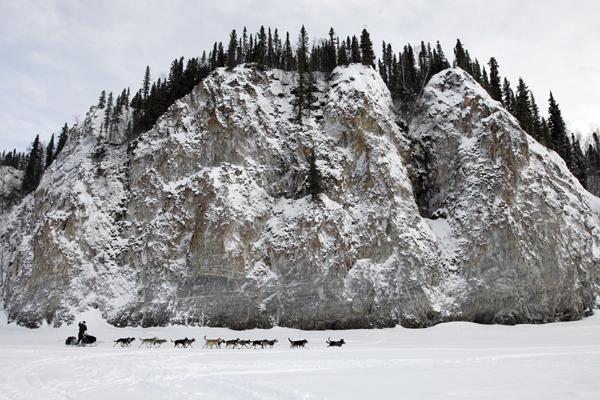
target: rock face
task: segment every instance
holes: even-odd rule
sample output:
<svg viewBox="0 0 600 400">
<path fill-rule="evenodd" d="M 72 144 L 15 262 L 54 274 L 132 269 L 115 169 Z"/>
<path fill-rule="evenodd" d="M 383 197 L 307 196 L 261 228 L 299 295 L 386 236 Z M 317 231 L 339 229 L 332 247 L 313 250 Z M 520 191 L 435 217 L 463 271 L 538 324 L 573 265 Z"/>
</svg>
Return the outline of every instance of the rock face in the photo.
<svg viewBox="0 0 600 400">
<path fill-rule="evenodd" d="M 21 189 L 23 177 L 23 172 L 15 168 L 8 166 L 0 166 L 0 215 L 9 212 L 10 208 L 19 202 L 21 198 Z"/>
<path fill-rule="evenodd" d="M 577 183 L 557 156 L 539 145 L 518 128 L 518 124 L 466 74 L 453 68 L 436 75 L 426 88 L 408 133 L 399 130 L 391 97 L 376 71 L 357 65 L 336 69 L 329 79 L 319 76 L 316 109 L 299 124 L 292 109 L 294 74 L 242 65 L 232 71 L 218 70 L 172 106 L 153 128 L 130 144 L 110 145 L 101 132 L 102 111 L 92 108 L 85 121 L 73 130 L 68 146 L 46 174 L 39 188 L 3 218 L 1 263 L 3 303 L 10 319 L 32 327 L 45 320 L 58 324 L 71 321 L 75 313 L 92 306 L 101 309 L 108 320 L 117 325 L 184 323 L 246 328 L 279 325 L 310 329 L 390 326 L 397 324 L 420 327 L 451 319 L 506 323 L 539 322 L 582 317 L 593 306 L 597 273 L 597 221 L 589 205 L 591 196 Z"/>
<path fill-rule="evenodd" d="M 520 129 L 517 121 L 496 102 L 467 74 L 459 70 L 447 70 L 434 77 L 426 88 L 420 104 L 422 108 L 411 129 L 418 161 L 418 200 L 422 214 L 428 217 L 442 215 L 451 232 L 442 255 L 445 263 L 464 279 L 464 289 L 454 295 L 460 305 L 461 317 L 468 320 L 505 323 L 540 322 L 577 318 L 591 309 L 595 297 L 593 286 L 598 272 L 597 227 L 588 204 L 589 195 L 571 174 L 562 159 L 539 144 Z"/>
</svg>

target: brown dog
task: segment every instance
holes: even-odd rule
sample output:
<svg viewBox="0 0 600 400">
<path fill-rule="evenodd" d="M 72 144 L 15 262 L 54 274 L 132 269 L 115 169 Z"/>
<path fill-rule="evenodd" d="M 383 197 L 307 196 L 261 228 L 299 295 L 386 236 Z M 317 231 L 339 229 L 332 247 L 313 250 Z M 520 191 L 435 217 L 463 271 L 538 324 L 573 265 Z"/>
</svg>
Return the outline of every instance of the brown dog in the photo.
<svg viewBox="0 0 600 400">
<path fill-rule="evenodd" d="M 222 338 L 212 339 L 207 339 L 206 336 L 204 336 L 205 344 L 203 347 L 204 348 L 220 348 L 221 344 L 225 343 L 225 340 L 221 339 Z"/>
</svg>

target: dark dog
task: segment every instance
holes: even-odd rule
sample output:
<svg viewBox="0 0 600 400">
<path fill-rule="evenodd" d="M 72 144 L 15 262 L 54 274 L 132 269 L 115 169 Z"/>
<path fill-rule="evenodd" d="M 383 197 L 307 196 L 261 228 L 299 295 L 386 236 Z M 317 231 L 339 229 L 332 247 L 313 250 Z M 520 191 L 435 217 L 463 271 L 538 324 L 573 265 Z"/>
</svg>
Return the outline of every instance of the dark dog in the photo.
<svg viewBox="0 0 600 400">
<path fill-rule="evenodd" d="M 174 348 L 177 347 L 187 348 L 188 347 L 193 347 L 192 344 L 195 340 L 194 338 L 190 339 L 186 338 L 173 341 L 173 340 L 170 341 L 174 343 Z"/>
<path fill-rule="evenodd" d="M 262 339 L 264 340 L 253 340 L 252 343 L 252 347 L 255 348 L 258 346 L 259 346 L 264 349 L 264 341 L 267 339 Z"/>
<path fill-rule="evenodd" d="M 278 342 L 278 340 L 277 339 L 271 340 L 265 340 L 267 339 L 263 340 L 263 348 L 269 346 L 267 347 L 271 348 L 275 345 L 274 344 Z"/>
<path fill-rule="evenodd" d="M 76 344 L 77 342 L 77 338 L 74 336 L 70 336 L 66 339 L 65 344 L 65 345 L 72 346 Z"/>
<path fill-rule="evenodd" d="M 114 343 L 113 347 L 114 347 L 118 344 L 120 344 L 121 347 L 130 347 L 131 343 L 136 339 L 133 337 L 128 337 L 126 338 L 120 338 L 114 341 Z"/>
<path fill-rule="evenodd" d="M 238 337 L 237 339 L 231 340 L 226 340 L 225 343 L 225 347 L 228 348 L 237 348 L 240 340 Z"/>
<path fill-rule="evenodd" d="M 178 339 L 174 341 L 172 340 L 170 341 L 174 343 L 174 348 L 179 347 L 185 348 L 186 346 L 187 341 L 188 341 L 187 337 L 183 338 L 185 339 Z"/>
<path fill-rule="evenodd" d="M 238 343 L 240 347 L 245 348 L 249 348 L 252 342 L 251 340 L 240 340 Z"/>
<path fill-rule="evenodd" d="M 343 347 L 341 346 L 347 343 L 342 339 L 338 341 L 332 341 L 329 337 L 326 341 L 326 342 L 328 345 L 328 347 Z"/>
<path fill-rule="evenodd" d="M 300 340 L 291 340 L 289 337 L 288 339 L 290 343 L 290 348 L 304 348 L 307 343 L 308 343 L 308 340 L 304 339 Z"/>
</svg>

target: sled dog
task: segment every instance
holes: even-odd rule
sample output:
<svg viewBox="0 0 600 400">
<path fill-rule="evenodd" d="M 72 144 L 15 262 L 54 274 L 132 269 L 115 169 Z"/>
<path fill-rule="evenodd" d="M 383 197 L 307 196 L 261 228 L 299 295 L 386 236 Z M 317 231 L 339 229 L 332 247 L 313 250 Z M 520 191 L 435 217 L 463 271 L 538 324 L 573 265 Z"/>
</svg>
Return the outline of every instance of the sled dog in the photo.
<svg viewBox="0 0 600 400">
<path fill-rule="evenodd" d="M 290 348 L 304 348 L 305 346 L 308 342 L 309 341 L 305 339 L 299 340 L 291 340 L 289 337 L 288 340 L 290 343 Z"/>
<path fill-rule="evenodd" d="M 205 344 L 203 347 L 204 348 L 220 348 L 221 344 L 222 344 L 226 341 L 222 339 L 221 338 L 213 339 L 207 339 L 206 336 L 204 336 Z"/>
<path fill-rule="evenodd" d="M 341 346 L 347 343 L 342 339 L 338 341 L 332 341 L 329 337 L 326 341 L 326 342 L 328 345 L 328 347 L 343 347 Z"/>
</svg>

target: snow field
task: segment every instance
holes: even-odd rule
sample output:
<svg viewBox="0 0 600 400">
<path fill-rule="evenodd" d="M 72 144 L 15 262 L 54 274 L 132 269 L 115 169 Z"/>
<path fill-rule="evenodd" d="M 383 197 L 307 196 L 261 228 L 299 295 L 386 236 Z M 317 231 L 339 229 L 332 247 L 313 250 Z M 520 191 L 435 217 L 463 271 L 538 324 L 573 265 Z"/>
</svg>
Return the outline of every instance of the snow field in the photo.
<svg viewBox="0 0 600 400">
<path fill-rule="evenodd" d="M 172 326 L 163 328 L 115 328 L 89 314 L 82 317 L 99 341 L 96 347 L 65 347 L 64 339 L 76 333 L 76 326 L 31 330 L 4 323 L 0 324 L 0 399 L 12 400 L 31 399 L 130 399 L 363 399 L 369 397 L 419 399 L 596 399 L 600 394 L 600 314 L 578 322 L 541 325 L 489 326 L 458 322 L 442 324 L 432 328 L 415 330 L 399 328 L 377 330 L 305 331 L 282 328 L 266 330 L 234 331 L 226 329 Z M 210 338 L 241 339 L 277 338 L 280 342 L 272 349 L 202 349 L 204 335 Z M 139 337 L 154 337 L 169 339 L 196 337 L 193 349 L 174 349 L 171 341 L 158 348 L 139 348 Z M 289 349 L 287 337 L 309 339 L 308 349 Z M 128 336 L 137 337 L 131 348 L 112 347 L 114 339 Z M 326 348 L 325 341 L 330 336 L 334 339 L 343 338 L 349 343 L 342 348 Z"/>
</svg>

